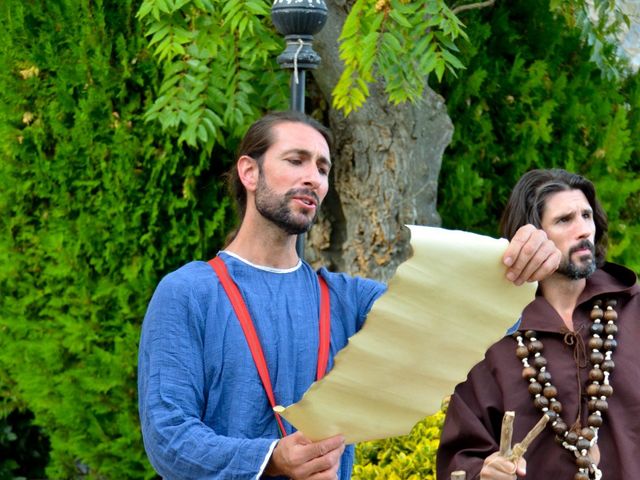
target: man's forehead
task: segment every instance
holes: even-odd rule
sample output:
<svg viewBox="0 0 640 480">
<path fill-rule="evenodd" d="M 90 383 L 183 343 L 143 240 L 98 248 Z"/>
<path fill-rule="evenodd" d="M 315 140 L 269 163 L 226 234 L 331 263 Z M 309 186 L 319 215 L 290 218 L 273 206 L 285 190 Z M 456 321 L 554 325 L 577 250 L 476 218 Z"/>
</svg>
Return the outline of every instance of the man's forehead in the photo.
<svg viewBox="0 0 640 480">
<path fill-rule="evenodd" d="M 273 138 L 273 147 L 289 150 L 301 150 L 318 151 L 328 158 L 329 152 L 329 147 L 327 142 L 323 135 L 317 130 L 311 126 L 300 122 L 283 122 L 275 125 L 272 130 Z"/>
<path fill-rule="evenodd" d="M 579 189 L 573 189 L 571 190 L 564 190 L 552 193 L 548 195 L 544 202 L 543 213 L 558 213 L 562 211 L 571 211 L 577 208 L 581 209 L 593 210 L 585 194 Z"/>
</svg>

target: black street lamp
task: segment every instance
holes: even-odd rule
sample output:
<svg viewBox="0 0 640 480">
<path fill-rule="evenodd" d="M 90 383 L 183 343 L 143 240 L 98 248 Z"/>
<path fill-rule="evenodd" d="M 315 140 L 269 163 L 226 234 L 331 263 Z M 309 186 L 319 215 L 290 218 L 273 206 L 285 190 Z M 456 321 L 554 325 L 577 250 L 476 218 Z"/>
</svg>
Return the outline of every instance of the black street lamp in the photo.
<svg viewBox="0 0 640 480">
<path fill-rule="evenodd" d="M 306 70 L 314 69 L 319 65 L 321 58 L 312 48 L 313 35 L 319 32 L 323 27 L 327 19 L 328 11 L 324 0 L 274 0 L 271 12 L 272 20 L 278 32 L 285 37 L 286 47 L 282 54 L 278 56 L 277 61 L 281 67 L 291 70 L 290 89 L 290 110 L 305 112 L 305 92 Z M 298 255 L 303 259 L 304 243 L 304 235 L 299 235 L 297 239 L 296 248 Z"/>
</svg>

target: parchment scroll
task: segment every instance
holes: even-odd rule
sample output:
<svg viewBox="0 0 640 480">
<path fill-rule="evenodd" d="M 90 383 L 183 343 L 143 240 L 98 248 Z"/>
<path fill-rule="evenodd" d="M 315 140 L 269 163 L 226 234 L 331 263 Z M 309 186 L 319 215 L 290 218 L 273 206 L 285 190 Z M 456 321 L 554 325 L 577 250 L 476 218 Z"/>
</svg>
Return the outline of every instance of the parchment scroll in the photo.
<svg viewBox="0 0 640 480">
<path fill-rule="evenodd" d="M 400 265 L 388 285 L 388 290 L 374 305 L 363 327 L 336 356 L 334 368 L 324 379 L 313 384 L 299 402 L 284 409 L 277 407 L 287 421 L 314 441 L 340 433 L 345 435 L 347 444 L 407 434 L 418 421 L 438 410 L 444 397 L 450 394 L 457 383 L 464 380 L 471 367 L 482 359 L 488 346 L 503 336 L 508 328 L 515 323 L 524 307 L 533 300 L 537 285 L 529 283 L 517 288 L 505 279 L 505 268 L 500 260 L 508 242 L 466 232 L 419 226 L 410 226 L 413 257 Z"/>
</svg>

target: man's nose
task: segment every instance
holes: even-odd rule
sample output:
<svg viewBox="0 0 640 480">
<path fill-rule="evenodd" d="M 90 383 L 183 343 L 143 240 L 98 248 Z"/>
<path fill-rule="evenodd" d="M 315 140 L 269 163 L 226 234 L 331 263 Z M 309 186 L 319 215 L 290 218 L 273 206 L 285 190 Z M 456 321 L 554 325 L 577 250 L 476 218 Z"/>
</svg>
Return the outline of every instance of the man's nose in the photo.
<svg viewBox="0 0 640 480">
<path fill-rule="evenodd" d="M 318 189 L 324 179 L 323 175 L 319 172 L 318 168 L 314 165 L 310 165 L 305 169 L 303 182 L 307 186 L 314 189 Z"/>
<path fill-rule="evenodd" d="M 580 217 L 578 228 L 578 234 L 579 238 L 587 238 L 593 233 L 595 228 L 592 220 Z"/>
</svg>

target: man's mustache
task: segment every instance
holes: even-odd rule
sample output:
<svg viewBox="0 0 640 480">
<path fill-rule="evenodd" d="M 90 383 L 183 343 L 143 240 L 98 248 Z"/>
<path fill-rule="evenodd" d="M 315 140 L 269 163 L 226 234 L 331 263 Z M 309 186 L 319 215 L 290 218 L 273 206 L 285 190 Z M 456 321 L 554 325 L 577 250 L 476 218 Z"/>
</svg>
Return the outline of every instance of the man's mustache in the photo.
<svg viewBox="0 0 640 480">
<path fill-rule="evenodd" d="M 589 251 L 593 254 L 591 255 L 595 255 L 595 248 L 594 244 L 590 241 L 585 239 L 585 240 L 580 241 L 579 243 L 569 249 L 569 256 L 578 251 L 584 249 L 589 249 Z"/>
<path fill-rule="evenodd" d="M 293 189 L 288 191 L 285 195 L 287 199 L 293 198 L 295 196 L 308 196 L 313 197 L 317 205 L 320 205 L 320 200 L 318 196 L 314 191 L 310 189 L 301 188 L 299 189 Z"/>
</svg>

